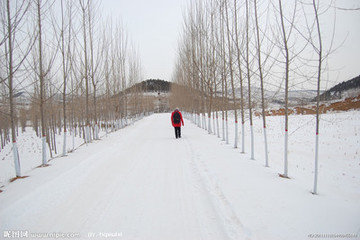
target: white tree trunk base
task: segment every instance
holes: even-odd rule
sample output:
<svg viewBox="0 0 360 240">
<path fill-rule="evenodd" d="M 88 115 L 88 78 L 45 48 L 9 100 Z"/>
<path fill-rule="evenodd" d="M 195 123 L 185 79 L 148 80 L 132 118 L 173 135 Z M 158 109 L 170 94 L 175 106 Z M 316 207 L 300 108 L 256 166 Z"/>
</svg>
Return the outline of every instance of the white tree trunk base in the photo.
<svg viewBox="0 0 360 240">
<path fill-rule="evenodd" d="M 47 156 L 46 141 L 46 136 L 43 136 L 42 139 L 42 165 L 45 166 L 47 165 Z"/>
<path fill-rule="evenodd" d="M 16 177 L 21 177 L 21 170 L 19 157 L 17 143 L 15 142 L 13 142 L 13 153 L 14 163 L 16 175 Z"/>
</svg>

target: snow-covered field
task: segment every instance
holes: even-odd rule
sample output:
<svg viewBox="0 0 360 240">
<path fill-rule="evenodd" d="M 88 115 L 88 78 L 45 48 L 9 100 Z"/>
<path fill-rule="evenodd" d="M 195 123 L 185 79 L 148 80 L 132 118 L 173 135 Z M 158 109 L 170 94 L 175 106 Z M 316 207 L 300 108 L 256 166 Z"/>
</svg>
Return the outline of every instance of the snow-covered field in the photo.
<svg viewBox="0 0 360 240">
<path fill-rule="evenodd" d="M 42 164 L 42 146 L 41 139 L 36 136 L 35 132 L 31 127 L 27 127 L 25 132 L 19 134 L 17 141 L 19 153 L 20 160 L 21 170 L 22 175 L 27 175 L 32 169 L 37 167 Z M 8 180 L 16 176 L 14 167 L 14 163 L 12 153 L 12 144 L 8 143 L 5 147 L 0 153 L 0 186 L 5 185 Z M 56 138 L 57 153 L 53 152 L 53 157 L 61 156 L 62 152 L 63 136 L 57 134 L 55 140 Z M 67 149 L 68 151 L 72 150 L 73 146 L 73 140 L 72 136 L 68 135 L 67 138 Z M 74 138 L 74 148 L 78 147 L 85 141 L 78 136 Z M 47 147 L 47 155 L 50 159 L 50 152 Z"/>
<path fill-rule="evenodd" d="M 314 116 L 290 116 L 289 137 L 289 179 L 278 178 L 278 174 L 283 172 L 283 116 L 268 117 L 268 132 L 270 168 L 264 167 L 264 152 L 260 117 L 255 119 L 255 161 L 250 159 L 249 131 L 246 125 L 246 154 L 241 154 L 239 149 L 233 149 L 232 121 L 229 122 L 231 143 L 227 145 L 214 135 L 210 135 L 186 120 L 181 139 L 175 139 L 170 122 L 170 114 L 155 114 L 89 145 L 81 147 L 66 157 L 54 159 L 49 168 L 37 168 L 26 173 L 31 177 L 6 184 L 0 196 L 0 238 L 5 230 L 22 230 L 28 233 L 74 233 L 81 237 L 99 239 L 112 236 L 113 239 L 210 239 L 331 239 L 341 235 L 341 239 L 360 239 L 360 111 L 342 113 L 322 114 L 320 133 L 320 150 L 319 195 L 312 195 L 314 148 Z M 338 234 L 322 236 L 315 234 Z"/>
<path fill-rule="evenodd" d="M 320 194 L 325 194 L 329 185 L 331 190 L 334 185 L 339 186 L 339 191 L 346 191 L 345 186 L 351 185 L 360 192 L 360 111 L 350 111 L 348 112 L 343 112 L 324 114 L 321 115 L 319 135 L 319 167 L 320 177 L 319 182 L 320 190 Z M 289 115 L 289 144 L 288 148 L 289 176 L 297 181 L 301 181 L 311 192 L 313 185 L 313 177 L 315 149 L 315 115 Z M 269 149 L 269 160 L 270 168 L 274 169 L 277 173 L 283 173 L 284 169 L 284 116 L 272 116 L 266 118 Z M 256 162 L 265 165 L 265 152 L 261 117 L 254 117 L 254 124 L 255 148 L 255 156 Z M 248 118 L 245 123 L 245 146 L 246 156 L 250 157 L 250 134 Z M 232 147 L 234 142 L 234 127 L 233 112 L 229 112 L 229 147 Z M 221 122 L 219 113 L 220 136 L 222 136 Z M 239 148 L 241 148 L 241 132 L 239 132 Z M 241 124 L 238 129 L 241 131 Z"/>
</svg>

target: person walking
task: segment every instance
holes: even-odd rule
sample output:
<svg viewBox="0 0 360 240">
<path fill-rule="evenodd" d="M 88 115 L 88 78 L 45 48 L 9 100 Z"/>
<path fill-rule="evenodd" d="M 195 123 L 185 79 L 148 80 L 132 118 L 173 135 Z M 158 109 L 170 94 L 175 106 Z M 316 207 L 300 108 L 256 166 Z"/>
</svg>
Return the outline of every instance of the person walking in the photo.
<svg viewBox="0 0 360 240">
<path fill-rule="evenodd" d="M 172 126 L 174 127 L 175 131 L 175 137 L 177 138 L 181 138 L 181 125 L 184 126 L 184 122 L 182 116 L 182 115 L 178 108 L 177 108 L 172 112 L 171 117 Z"/>
</svg>

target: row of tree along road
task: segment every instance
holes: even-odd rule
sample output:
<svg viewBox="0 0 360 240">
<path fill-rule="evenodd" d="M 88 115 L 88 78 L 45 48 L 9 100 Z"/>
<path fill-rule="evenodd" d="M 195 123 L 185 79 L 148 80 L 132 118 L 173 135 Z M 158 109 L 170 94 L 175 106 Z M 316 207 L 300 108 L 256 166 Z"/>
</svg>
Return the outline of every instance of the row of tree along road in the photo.
<svg viewBox="0 0 360 240">
<path fill-rule="evenodd" d="M 322 39 L 324 33 L 322 16 L 333 20 L 326 23 L 334 27 L 336 7 L 330 2 L 319 1 L 315 0 L 297 1 L 218 0 L 198 1 L 190 3 L 184 16 L 184 24 L 178 47 L 178 56 L 174 76 L 173 94 L 175 99 L 180 99 L 178 106 L 192 114 L 195 121 L 199 126 L 205 128 L 210 133 L 220 133 L 218 125 L 222 125 L 223 134 L 222 139 L 228 143 L 228 110 L 234 113 L 235 134 L 234 147 L 237 148 L 240 142 L 241 153 L 245 153 L 245 121 L 249 121 L 251 148 L 251 159 L 255 159 L 253 119 L 255 101 L 252 94 L 253 88 L 260 88 L 260 102 L 262 117 L 265 154 L 264 158 L 266 167 L 270 166 L 271 161 L 268 157 L 268 150 L 266 126 L 266 113 L 267 100 L 264 93 L 266 89 L 284 92 L 284 171 L 280 176 L 289 179 L 288 168 L 288 156 L 289 104 L 288 97 L 290 87 L 303 86 L 315 87 L 319 96 L 322 74 L 326 69 L 324 63 L 333 49 L 332 42 L 334 30 L 327 32 L 326 49 Z M 319 131 L 319 98 L 317 96 L 316 119 L 316 125 L 313 132 L 316 138 L 315 153 L 315 172 L 313 193 L 317 194 L 318 153 Z M 241 122 L 241 142 L 238 137 L 238 122 Z M 219 123 L 219 115 L 223 120 Z"/>
<path fill-rule="evenodd" d="M 86 143 L 99 139 L 99 131 L 101 127 L 108 129 L 115 130 L 128 124 L 130 120 L 143 114 L 150 108 L 140 96 L 138 88 L 133 88 L 125 94 L 123 90 L 133 85 L 141 80 L 141 63 L 137 52 L 122 25 L 119 21 L 108 18 L 104 20 L 99 11 L 100 7 L 99 1 L 85 0 L 72 1 L 68 0 L 1 0 L 0 5 L 1 30 L 0 39 L 0 89 L 1 93 L 0 122 L 1 150 L 7 143 L 12 142 L 12 147 L 16 176 L 21 177 L 20 159 L 17 143 L 19 122 L 23 130 L 29 121 L 37 134 L 42 140 L 42 166 L 47 166 L 48 157 L 46 149 L 50 149 L 50 155 L 57 151 L 55 141 L 55 133 L 63 132 L 63 146 L 59 152 L 63 155 L 67 154 L 67 136 L 78 134 L 84 138 Z"/>
</svg>

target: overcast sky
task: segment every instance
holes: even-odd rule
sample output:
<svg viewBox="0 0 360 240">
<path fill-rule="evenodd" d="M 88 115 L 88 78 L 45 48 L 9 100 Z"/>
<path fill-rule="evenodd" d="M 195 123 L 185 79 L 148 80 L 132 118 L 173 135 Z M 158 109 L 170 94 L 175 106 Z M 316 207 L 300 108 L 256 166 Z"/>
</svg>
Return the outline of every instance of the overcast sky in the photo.
<svg viewBox="0 0 360 240">
<path fill-rule="evenodd" d="M 171 81 L 171 77 L 176 57 L 178 36 L 181 30 L 183 19 L 183 10 L 188 1 L 186 0 L 102 0 L 101 3 L 104 15 L 112 15 L 114 19 L 122 19 L 123 23 L 131 38 L 139 50 L 139 54 L 142 62 L 144 79 L 157 78 Z M 360 75 L 360 11 L 347 11 L 339 10 L 337 14 L 336 43 L 339 43 L 346 38 L 345 42 L 331 57 L 329 61 L 330 68 L 333 70 L 329 75 L 328 88 L 338 82 L 344 81 L 354 77 Z M 336 2 L 339 7 L 349 8 L 360 7 L 360 0 L 342 0 Z M 325 25 L 331 23 L 332 19 L 320 19 Z"/>
<path fill-rule="evenodd" d="M 178 36 L 182 23 L 182 10 L 186 0 L 102 0 L 102 7 L 105 14 L 111 14 L 114 18 L 122 19 L 125 28 L 128 32 L 131 38 L 139 50 L 139 54 L 142 62 L 143 74 L 145 79 L 153 78 L 171 81 L 172 70 L 175 60 Z"/>
</svg>

